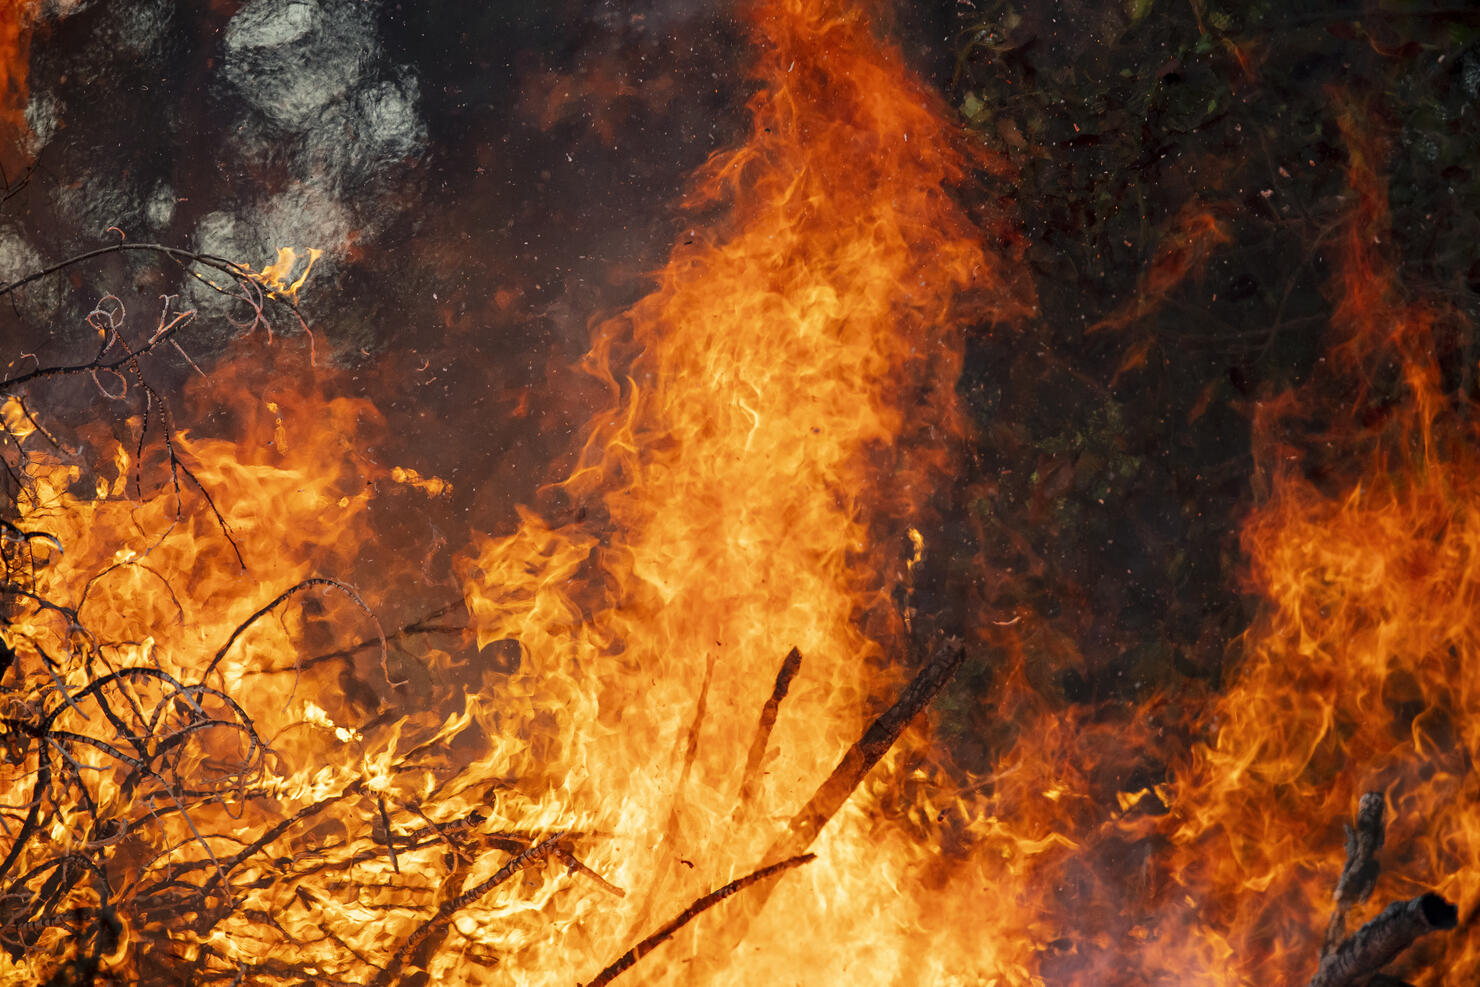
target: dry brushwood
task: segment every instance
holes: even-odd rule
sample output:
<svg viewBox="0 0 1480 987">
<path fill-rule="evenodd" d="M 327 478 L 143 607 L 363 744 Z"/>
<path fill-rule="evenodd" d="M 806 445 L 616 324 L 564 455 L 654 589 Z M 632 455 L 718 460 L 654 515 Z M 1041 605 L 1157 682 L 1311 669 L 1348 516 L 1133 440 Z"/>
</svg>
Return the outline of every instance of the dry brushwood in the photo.
<svg viewBox="0 0 1480 987">
<path fill-rule="evenodd" d="M 270 325 L 262 311 L 269 297 L 291 311 L 303 330 L 307 331 L 307 322 L 299 309 L 295 298 L 273 290 L 260 275 L 246 267 L 221 257 L 162 244 L 126 241 L 121 231 L 113 228 L 121 236 L 118 242 L 78 254 L 0 286 L 0 298 L 28 285 L 45 279 L 77 265 L 111 254 L 125 252 L 145 252 L 168 258 L 178 264 L 187 274 L 216 291 L 241 300 L 255 311 L 252 321 L 240 327 L 249 329 L 261 325 L 270 332 Z M 233 294 L 214 282 L 192 270 L 189 265 L 197 265 L 226 275 L 232 279 L 239 294 Z M 63 372 L 80 372 L 69 368 L 57 368 Z M 165 340 L 155 339 L 150 341 L 151 346 Z"/>
<path fill-rule="evenodd" d="M 1355 824 L 1346 827 L 1346 860 L 1334 894 L 1335 907 L 1323 944 L 1319 966 L 1307 987 L 1372 987 L 1403 982 L 1378 972 L 1428 932 L 1455 928 L 1459 920 L 1456 907 L 1437 894 L 1427 893 L 1406 901 L 1394 903 L 1342 941 L 1348 909 L 1367 900 L 1374 888 L 1380 869 L 1376 856 L 1385 839 L 1384 800 L 1380 793 L 1365 793 L 1360 800 Z"/>
<path fill-rule="evenodd" d="M 88 316 L 102 343 L 82 361 L 32 369 L 0 382 L 8 413 L 0 431 L 0 764 L 12 796 L 0 809 L 0 948 L 45 982 L 82 984 L 122 973 L 105 958 L 126 955 L 141 984 L 262 982 L 367 983 L 386 970 L 313 914 L 324 906 L 323 889 L 363 884 L 389 858 L 387 872 L 375 878 L 375 894 L 397 894 L 421 925 L 390 961 L 405 967 L 444 934 L 453 915 L 523 865 L 547 854 L 606 894 L 623 894 L 547 833 L 495 831 L 484 814 L 434 812 L 439 788 L 423 794 L 427 809 L 396 797 L 395 775 L 406 770 L 426 778 L 427 741 L 403 747 L 388 767 L 390 784 L 371 787 L 351 771 L 312 797 L 285 797 L 277 768 L 283 761 L 233 693 L 242 683 L 221 674 L 223 662 L 256 625 L 311 589 L 341 593 L 370 618 L 374 635 L 347 654 L 378 648 L 388 682 L 388 638 L 358 592 L 340 581 L 314 577 L 297 582 L 235 626 L 218 649 L 187 656 L 105 639 L 87 625 L 88 596 L 105 573 L 129 565 L 144 573 L 182 621 L 189 618 L 169 579 L 143 557 L 115 563 L 87 581 L 74 600 L 47 597 L 67 590 L 46 586 L 47 557 L 71 547 L 19 518 L 20 493 L 35 483 L 32 444 L 44 440 L 62 458 L 81 455 L 48 430 L 31 408 L 39 390 L 63 376 L 89 377 L 106 400 L 133 402 L 142 424 L 132 488 L 144 498 L 143 445 L 158 442 L 167 456 L 166 491 L 173 485 L 175 518 L 150 536 L 159 545 L 184 518 L 182 486 L 196 485 L 233 552 L 238 548 L 224 517 L 175 448 L 176 425 L 166 400 L 148 383 L 150 356 L 175 343 L 194 315 L 164 307 L 157 326 L 130 333 L 121 301 L 106 295 Z M 442 870 L 426 873 L 427 851 L 440 847 L 467 865 L 493 851 L 514 857 L 499 874 L 467 891 Z M 271 288 L 225 262 L 161 248 L 169 256 L 231 273 L 258 322 Z M 271 933 L 281 950 L 244 964 L 224 928 L 241 921 Z M 249 903 L 275 887 L 292 888 L 296 921 Z M 100 253 L 153 247 L 128 243 L 85 255 L 0 288 L 0 295 Z M 424 892 L 429 876 L 443 891 L 440 904 Z M 396 636 L 441 629 L 417 622 Z M 294 655 L 281 671 L 301 672 L 305 664 Z M 417 874 L 404 865 L 417 855 Z"/>
<path fill-rule="evenodd" d="M 437 912 L 416 929 L 395 952 L 390 962 L 371 983 L 373 987 L 387 987 L 400 981 L 402 971 L 411 957 L 427 939 L 446 927 L 456 913 L 535 862 L 554 853 L 565 834 L 556 833 L 514 855 L 491 876 L 473 887 L 442 903 Z"/>
</svg>

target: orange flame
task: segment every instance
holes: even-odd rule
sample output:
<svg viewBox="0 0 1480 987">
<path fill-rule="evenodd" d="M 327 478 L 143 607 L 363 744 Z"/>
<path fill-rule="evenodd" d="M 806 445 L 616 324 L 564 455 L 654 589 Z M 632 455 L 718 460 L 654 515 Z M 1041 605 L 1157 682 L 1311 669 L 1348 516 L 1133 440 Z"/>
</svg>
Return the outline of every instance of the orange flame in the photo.
<svg viewBox="0 0 1480 987">
<path fill-rule="evenodd" d="M 550 489 L 548 518 L 526 508 L 514 533 L 483 538 L 462 565 L 477 647 L 501 660 L 434 703 L 405 703 L 365 687 L 376 649 L 347 648 L 311 664 L 301 658 L 311 641 L 330 645 L 330 616 L 363 627 L 350 587 L 321 579 L 290 599 L 283 588 L 351 567 L 380 478 L 432 491 L 438 480 L 375 464 L 358 451 L 380 419 L 370 406 L 285 378 L 236 411 L 246 443 L 173 433 L 171 447 L 217 500 L 210 510 L 141 481 L 170 467 L 107 439 L 96 475 L 40 447 L 17 407 L 6 412 L 30 478 L 20 520 L 53 533 L 67 551 L 36 566 L 36 595 L 67 602 L 118 666 L 150 665 L 183 682 L 203 675 L 241 701 L 271 752 L 238 777 L 226 768 L 252 750 L 225 699 L 210 698 L 210 729 L 180 729 L 183 767 L 222 780 L 202 805 L 161 809 L 167 790 L 134 797 L 96 744 L 79 755 L 100 771 L 94 810 L 120 819 L 131 843 L 118 853 L 117 942 L 99 960 L 110 973 L 169 977 L 189 969 L 268 980 L 287 962 L 335 980 L 389 984 L 408 971 L 451 982 L 569 983 L 574 934 L 583 967 L 618 952 L 699 893 L 756 867 L 786 819 L 830 771 L 881 701 L 910 671 L 894 590 L 913 580 L 928 547 L 919 527 L 959 426 L 953 392 L 965 319 L 1014 317 L 1027 306 L 947 188 L 972 165 L 938 102 L 873 33 L 856 3 L 771 0 L 748 11 L 759 56 L 750 138 L 703 169 L 691 202 L 723 217 L 684 236 L 650 296 L 601 328 L 586 367 L 609 387 L 613 405 L 595 419 L 573 473 Z M 930 904 L 898 892 L 938 864 L 907 829 L 881 843 L 871 808 L 914 777 L 904 753 L 893 755 L 821 836 L 817 864 L 786 876 L 741 953 L 705 952 L 707 918 L 670 946 L 671 966 L 649 965 L 650 979 L 777 982 L 806 962 L 850 971 L 861 948 L 878 961 L 873 980 L 897 980 Z M 91 647 L 68 646 L 73 625 L 36 606 L 15 626 L 35 693 L 61 703 L 55 722 L 81 732 L 104 721 L 64 702 L 97 675 Z M 792 647 L 804 657 L 752 779 L 740 776 L 775 671 Z M 55 927 L 25 955 L 0 954 L 5 975 L 44 980 L 68 950 Z M 467 674 L 433 648 L 420 665 L 383 660 L 386 681 L 407 690 Z M 20 866 L 99 838 L 81 805 L 48 822 L 47 843 Z M 290 282 L 296 254 L 285 249 L 257 280 L 290 300 L 308 272 Z M 161 909 L 178 876 L 215 873 L 214 895 Z M 129 700 L 172 716 L 189 706 L 161 686 Z M 824 943 L 794 936 L 798 921 L 839 930 Z M 46 682 L 39 651 L 68 657 Z M 79 907 L 100 907 L 87 883 L 72 893 Z M 42 772 L 33 744 L 24 776 Z M 19 780 L 8 804 L 31 798 Z"/>
<path fill-rule="evenodd" d="M 5 629 L 26 670 L 6 679 L 4 819 L 30 811 L 46 755 L 25 742 L 33 695 L 72 739 L 112 721 L 82 708 L 99 669 L 149 668 L 223 693 L 132 685 L 120 698 L 169 725 L 193 702 L 212 713 L 171 735 L 171 757 L 207 787 L 190 811 L 112 764 L 160 759 L 77 742 L 69 751 L 93 805 L 49 805 L 38 848 L 17 859 L 23 873 L 109 845 L 118 941 L 98 957 L 108 975 L 164 980 L 183 968 L 270 982 L 294 965 L 336 982 L 570 983 L 702 894 L 750 871 L 908 672 L 913 614 L 897 607 L 934 549 L 931 497 L 962 427 L 954 393 L 965 321 L 1020 317 L 1030 304 L 947 189 L 973 165 L 936 102 L 871 30 L 865 11 L 841 0 L 764 0 L 746 10 L 758 58 L 748 141 L 707 163 L 690 201 L 720 218 L 684 234 L 648 298 L 600 327 L 586 367 L 610 392 L 573 466 L 508 533 L 480 536 L 459 564 L 479 665 L 429 647 L 418 662 L 396 660 L 351 587 L 324 577 L 352 570 L 367 544 L 378 481 L 439 496 L 446 483 L 363 453 L 381 418 L 370 404 L 282 378 L 233 411 L 246 442 L 172 432 L 169 447 L 217 499 L 208 508 L 154 478 L 173 468 L 107 435 L 92 467 L 74 463 L 11 396 L 0 421 L 26 476 L 3 556 L 25 605 Z M 1480 754 L 1480 693 L 1460 673 L 1478 645 L 1472 590 L 1480 581 L 1480 460 L 1467 404 L 1443 392 L 1435 350 L 1445 317 L 1411 302 L 1371 235 L 1386 222 L 1375 147 L 1351 125 L 1353 208 L 1337 314 L 1343 414 L 1302 459 L 1276 437 L 1286 413 L 1330 403 L 1322 380 L 1261 409 L 1259 501 L 1243 529 L 1253 585 L 1268 605 L 1242 641 L 1246 658 L 1222 695 L 1182 712 L 1166 697 L 1129 709 L 1052 707 L 1030 681 L 1043 663 L 1079 660 L 1048 622 L 1027 614 L 980 622 L 976 643 L 1008 652 L 992 702 L 1017 741 L 982 778 L 945 764 L 923 733 L 904 737 L 821 833 L 813 862 L 780 878 L 766 908 L 697 919 L 640 970 L 648 983 L 1188 983 L 1221 985 L 1299 982 L 1310 972 L 1341 853 L 1339 827 L 1364 789 L 1385 791 L 1393 821 L 1380 900 L 1432 887 L 1475 912 L 1480 854 L 1472 763 Z M 1153 302 L 1196 271 L 1226 234 L 1211 213 L 1191 209 L 1141 293 Z M 0 976 L 23 982 L 59 978 L 64 929 L 43 923 L 20 950 L 0 950 Z M 1480 976 L 1474 946 L 1458 937 L 1426 947 L 1452 982 Z M 307 276 L 286 248 L 258 283 L 291 300 Z M 221 894 L 168 908 L 170 887 L 215 868 Z M 331 618 L 366 628 L 366 643 L 305 661 L 310 644 L 332 645 Z M 756 723 L 784 663 L 789 686 L 755 758 Z M 56 901 L 99 909 L 103 893 L 76 881 Z M 257 736 L 232 726 L 236 702 L 248 705 Z"/>
<path fill-rule="evenodd" d="M 656 292 L 601 329 L 588 366 L 607 383 L 616 403 L 597 419 L 575 471 L 555 489 L 594 521 L 554 524 L 527 512 L 518 533 L 486 541 L 468 567 L 468 598 L 482 646 L 516 640 L 523 659 L 507 690 L 529 709 L 489 709 L 501 732 L 525 736 L 531 746 L 518 771 L 555 779 L 561 800 L 592 812 L 591 825 L 612 834 L 596 868 L 633 893 L 632 908 L 581 911 L 582 934 L 609 945 L 759 862 L 784 817 L 803 803 L 862 728 L 868 703 L 901 675 L 902 630 L 889 600 L 899 555 L 876 546 L 902 543 L 945 458 L 941 442 L 957 428 L 952 389 L 959 368 L 957 295 L 970 290 L 973 310 L 1008 315 L 1023 308 L 1005 288 L 1002 262 L 979 247 L 979 234 L 943 191 L 968 165 L 936 103 L 874 37 L 856 5 L 779 0 L 754 6 L 750 22 L 761 52 L 750 138 L 706 167 L 691 202 L 728 207 L 723 225 L 691 232 L 674 250 Z M 819 862 L 787 877 L 744 956 L 705 955 L 703 932 L 671 948 L 685 959 L 681 981 L 724 966 L 724 982 L 775 982 L 804 957 L 828 970 L 858 969 L 853 952 L 911 941 L 920 904 L 899 898 L 900 868 L 916 865 L 917 851 L 878 846 L 866 812 L 852 809 L 822 836 Z M 766 772 L 734 828 L 745 751 L 778 667 L 793 646 L 805 657 L 771 736 Z M 838 933 L 800 944 L 790 930 L 824 921 Z"/>
<path fill-rule="evenodd" d="M 23 155 L 17 153 L 18 146 L 28 133 L 25 112 L 28 92 L 27 88 L 30 36 L 33 21 L 40 5 L 39 0 L 7 0 L 0 8 L 0 160 L 8 169 L 21 162 Z"/>
<path fill-rule="evenodd" d="M 278 247 L 276 261 L 255 272 L 248 266 L 242 265 L 250 277 L 274 296 L 296 303 L 299 290 L 304 286 L 315 264 L 324 252 L 316 248 L 308 248 L 306 262 L 296 278 L 291 277 L 299 262 L 298 252 L 293 247 Z"/>
<path fill-rule="evenodd" d="M 1441 388 L 1436 348 L 1442 315 L 1408 299 L 1379 244 L 1387 229 L 1385 190 L 1376 168 L 1383 151 L 1352 112 L 1342 120 L 1350 149 L 1349 179 L 1354 199 L 1340 253 L 1342 275 L 1336 312 L 1338 386 L 1363 407 L 1386 406 L 1374 425 L 1336 419 L 1313 451 L 1330 460 L 1311 464 L 1278 439 L 1284 415 L 1308 399 L 1301 393 L 1262 408 L 1257 430 L 1265 493 L 1242 532 L 1254 584 L 1269 606 L 1245 637 L 1245 664 L 1211 713 L 1218 728 L 1176 778 L 1172 838 L 1179 850 L 1168 863 L 1175 881 L 1205 905 L 1201 920 L 1225 931 L 1228 954 L 1218 983 L 1296 982 L 1312 973 L 1320 928 L 1342 859 L 1339 828 L 1365 789 L 1385 792 L 1392 821 L 1379 901 L 1436 889 L 1469 915 L 1479 903 L 1480 823 L 1473 809 L 1477 791 L 1471 763 L 1480 752 L 1480 692 L 1463 672 L 1475 658 L 1477 620 L 1471 592 L 1480 576 L 1480 489 L 1475 427 L 1468 397 L 1448 398 Z M 1463 983 L 1480 976 L 1480 952 L 1462 936 L 1436 937 L 1415 972 L 1395 971 L 1418 983 Z M 1330 405 L 1319 380 L 1305 386 L 1311 400 Z M 1397 367 L 1385 382 L 1377 376 L 1383 364 Z"/>
</svg>

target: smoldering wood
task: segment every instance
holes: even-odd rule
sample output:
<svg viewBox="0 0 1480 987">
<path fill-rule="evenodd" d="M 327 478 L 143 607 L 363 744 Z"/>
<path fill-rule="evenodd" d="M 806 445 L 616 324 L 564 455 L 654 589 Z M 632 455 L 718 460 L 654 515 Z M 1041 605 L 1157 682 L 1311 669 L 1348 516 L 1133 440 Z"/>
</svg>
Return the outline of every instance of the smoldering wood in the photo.
<svg viewBox="0 0 1480 987">
<path fill-rule="evenodd" d="M 1381 969 L 1422 937 L 1434 931 L 1452 929 L 1458 924 L 1458 909 L 1439 894 L 1426 893 L 1407 901 L 1393 903 L 1375 918 L 1361 927 L 1322 960 L 1308 987 L 1364 987 L 1371 984 Z"/>
<path fill-rule="evenodd" d="M 1323 959 L 1338 946 L 1346 933 L 1346 917 L 1350 908 L 1364 902 L 1370 897 L 1380 871 L 1380 865 L 1376 858 L 1385 841 L 1385 802 L 1382 793 L 1368 792 L 1361 797 L 1354 823 L 1345 826 L 1345 841 L 1346 859 L 1333 896 L 1335 906 L 1327 928 L 1320 955 Z"/>
<path fill-rule="evenodd" d="M 815 854 L 805 853 L 763 867 L 699 898 L 672 920 L 634 946 L 605 968 L 582 987 L 604 987 L 699 915 L 740 891 L 759 883 L 768 881 L 789 870 L 815 859 Z"/>
<path fill-rule="evenodd" d="M 748 753 L 741 783 L 737 813 L 742 813 L 750 805 L 759 782 L 770 737 L 779 713 L 780 704 L 786 698 L 791 684 L 801 665 L 802 655 L 798 648 L 793 646 L 783 660 L 776 676 L 772 692 L 763 707 Z"/>
</svg>

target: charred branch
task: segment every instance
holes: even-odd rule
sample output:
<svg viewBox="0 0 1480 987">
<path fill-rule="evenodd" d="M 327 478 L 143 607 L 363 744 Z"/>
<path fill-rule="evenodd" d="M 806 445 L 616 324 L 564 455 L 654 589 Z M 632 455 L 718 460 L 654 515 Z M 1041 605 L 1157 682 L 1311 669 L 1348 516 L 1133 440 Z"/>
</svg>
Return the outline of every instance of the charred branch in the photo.
<svg viewBox="0 0 1480 987">
<path fill-rule="evenodd" d="M 389 654 L 388 643 L 383 629 L 373 612 L 353 588 L 337 580 L 320 577 L 313 577 L 301 581 L 288 588 L 237 626 L 209 663 L 202 677 L 209 677 L 241 635 L 255 623 L 301 591 L 318 586 L 335 589 L 347 596 L 374 624 L 377 631 L 381 652 L 382 669 L 390 685 L 404 685 L 406 680 L 392 680 L 388 666 Z"/>
<path fill-rule="evenodd" d="M 240 297 L 255 309 L 257 318 L 252 325 L 262 320 L 262 302 L 271 298 L 288 308 L 306 332 L 307 324 L 294 299 L 278 292 L 265 290 L 261 276 L 244 266 L 221 257 L 156 243 L 132 242 L 120 239 L 118 242 L 78 254 L 0 286 L 0 297 L 78 265 L 115 253 L 142 251 L 164 257 L 175 262 L 192 277 L 216 291 L 234 297 Z M 90 372 L 97 368 L 91 364 L 72 367 L 42 368 L 0 383 L 0 391 L 43 377 L 61 374 Z M 190 264 L 217 271 L 232 278 L 242 295 L 236 295 L 191 269 Z M 168 338 L 157 333 L 147 346 L 159 345 Z"/>
<path fill-rule="evenodd" d="M 1354 825 L 1349 823 L 1345 829 L 1346 860 L 1333 896 L 1335 905 L 1326 933 L 1321 952 L 1322 959 L 1336 948 L 1346 933 L 1346 915 L 1352 906 L 1366 902 L 1374 887 L 1381 868 L 1375 856 L 1383 846 L 1385 835 L 1385 802 L 1381 793 L 1369 792 L 1361 797 Z"/>
<path fill-rule="evenodd" d="M 1364 902 L 1371 896 L 1381 867 L 1376 857 L 1385 842 L 1385 805 L 1382 793 L 1368 792 L 1361 797 L 1355 821 L 1345 827 L 1346 859 L 1334 893 L 1335 908 L 1325 935 L 1319 966 L 1307 987 L 1374 987 L 1404 983 L 1378 972 L 1420 938 L 1432 931 L 1451 929 L 1458 924 L 1457 908 L 1437 894 L 1427 893 L 1403 902 L 1395 902 L 1343 941 L 1348 910 Z"/>
<path fill-rule="evenodd" d="M 814 854 L 806 853 L 789 858 L 759 869 L 699 898 L 672 920 L 633 947 L 605 968 L 582 987 L 604 987 L 699 915 L 740 891 L 779 876 L 786 871 L 816 859 Z"/>
<path fill-rule="evenodd" d="M 452 899 L 443 903 L 436 913 L 407 938 L 396 951 L 388 965 L 372 982 L 372 987 L 385 987 L 398 982 L 408 959 L 427 938 L 445 927 L 455 914 L 525 868 L 554 852 L 565 834 L 557 833 L 513 856 L 490 877 Z"/>
<path fill-rule="evenodd" d="M 778 715 L 780 705 L 787 695 L 792 681 L 799 670 L 803 655 L 796 647 L 792 647 L 785 657 L 777 673 L 772 692 L 763 707 L 747 757 L 741 784 L 737 813 L 745 811 L 745 807 L 750 804 L 758 785 L 770 737 Z"/>
<path fill-rule="evenodd" d="M 1323 960 L 1307 987 L 1360 987 L 1371 983 L 1379 970 L 1422 937 L 1433 931 L 1452 929 L 1458 924 L 1457 908 L 1438 894 L 1426 893 L 1410 900 L 1389 905 L 1379 916 L 1361 927 Z"/>
<path fill-rule="evenodd" d="M 772 861 L 804 852 L 827 823 L 845 803 L 868 773 L 888 751 L 911 721 L 930 703 L 958 669 L 966 654 L 962 642 L 953 638 L 947 640 L 907 686 L 893 705 L 876 719 L 853 745 L 803 808 L 794 815 L 785 833 L 772 846 L 766 858 Z"/>
<path fill-rule="evenodd" d="M 960 639 L 948 638 L 940 646 L 932 658 L 907 685 L 894 703 L 874 720 L 860 738 L 850 748 L 809 800 L 792 818 L 786 829 L 770 846 L 765 859 L 769 866 L 781 867 L 785 862 L 802 860 L 819 833 L 847 801 L 869 772 L 895 743 L 908 725 L 935 697 L 955 673 L 964 659 L 965 651 Z M 725 928 L 721 948 L 732 948 L 742 940 L 748 931 L 750 922 L 764 907 L 776 885 L 767 878 L 782 871 L 764 868 L 754 876 L 754 882 L 763 884 L 750 898 L 745 911 Z"/>
</svg>

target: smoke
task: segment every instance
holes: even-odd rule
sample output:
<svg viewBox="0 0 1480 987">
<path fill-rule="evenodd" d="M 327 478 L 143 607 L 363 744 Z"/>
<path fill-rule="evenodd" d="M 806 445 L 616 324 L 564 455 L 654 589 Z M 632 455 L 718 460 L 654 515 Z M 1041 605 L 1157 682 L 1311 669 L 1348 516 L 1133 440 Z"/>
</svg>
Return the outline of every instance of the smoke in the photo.
<svg viewBox="0 0 1480 987">
<path fill-rule="evenodd" d="M 46 42 L 33 50 L 30 99 L 26 114 L 38 166 L 37 189 L 20 201 L 20 221 L 35 256 L 53 261 L 123 233 L 133 239 L 156 239 L 260 267 L 274 258 L 280 246 L 315 247 L 325 252 L 320 277 L 332 278 L 352 263 L 351 250 L 369 246 L 421 200 L 414 173 L 428 151 L 418 82 L 413 70 L 388 58 L 377 19 L 380 4 L 361 0 L 253 0 L 240 6 L 141 0 L 130 4 L 52 3 L 43 7 Z M 227 303 L 210 289 L 174 270 L 149 273 L 143 260 L 126 264 L 130 280 L 145 279 L 151 289 L 171 287 L 205 315 L 224 315 Z M 120 290 L 118 264 L 85 273 L 89 285 L 73 307 L 85 311 L 97 293 Z M 319 316 L 335 329 L 367 324 L 367 310 L 351 306 Z M 345 347 L 362 340 L 363 328 L 343 333 Z"/>
</svg>

